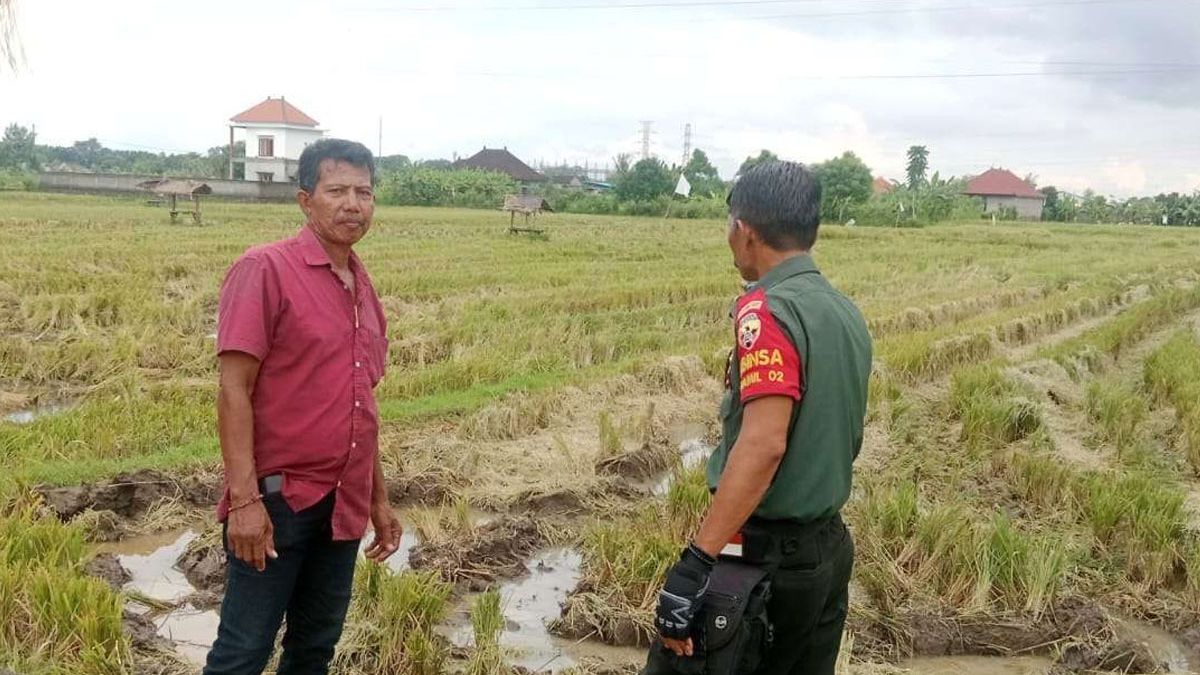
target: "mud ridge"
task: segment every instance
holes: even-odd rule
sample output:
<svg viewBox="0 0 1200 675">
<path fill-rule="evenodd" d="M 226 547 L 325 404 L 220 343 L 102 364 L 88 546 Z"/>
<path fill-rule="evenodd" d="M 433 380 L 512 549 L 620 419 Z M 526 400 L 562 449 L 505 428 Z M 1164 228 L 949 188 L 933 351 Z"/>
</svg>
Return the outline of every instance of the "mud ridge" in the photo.
<svg viewBox="0 0 1200 675">
<path fill-rule="evenodd" d="M 143 516 L 154 505 L 164 500 L 179 500 L 197 508 L 210 507 L 218 501 L 221 491 L 221 478 L 216 475 L 177 477 L 158 471 L 146 469 L 120 474 L 108 482 L 64 487 L 40 486 L 34 489 L 41 497 L 46 507 L 62 520 L 69 520 L 88 510 L 111 513 L 120 518 L 133 519 Z"/>
<path fill-rule="evenodd" d="M 467 537 L 448 542 L 442 541 L 421 543 L 411 551 L 409 561 L 410 567 L 419 570 L 435 570 L 447 581 L 466 586 L 468 590 L 484 590 L 497 579 L 517 577 L 527 572 L 525 561 L 546 541 L 534 519 L 523 517 L 505 517 L 473 528 Z"/>
</svg>

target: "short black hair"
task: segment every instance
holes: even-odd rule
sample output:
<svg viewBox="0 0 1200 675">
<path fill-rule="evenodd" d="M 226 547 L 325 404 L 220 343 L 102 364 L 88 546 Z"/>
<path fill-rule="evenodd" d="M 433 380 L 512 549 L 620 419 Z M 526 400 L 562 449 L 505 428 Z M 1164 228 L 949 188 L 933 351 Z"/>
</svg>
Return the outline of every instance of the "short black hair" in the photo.
<svg viewBox="0 0 1200 675">
<path fill-rule="evenodd" d="M 816 241 L 821 209 L 821 185 L 813 173 L 801 163 L 785 161 L 769 161 L 755 165 L 737 178 L 727 200 L 732 218 L 741 220 L 753 229 L 767 245 L 776 250 L 810 249 Z"/>
<path fill-rule="evenodd" d="M 313 192 L 319 179 L 320 166 L 323 160 L 332 160 L 336 162 L 345 162 L 353 166 L 369 169 L 372 186 L 375 181 L 375 162 L 371 151 L 361 143 L 342 139 L 329 138 L 319 140 L 307 146 L 301 153 L 297 178 L 300 188 L 309 193 Z"/>
</svg>

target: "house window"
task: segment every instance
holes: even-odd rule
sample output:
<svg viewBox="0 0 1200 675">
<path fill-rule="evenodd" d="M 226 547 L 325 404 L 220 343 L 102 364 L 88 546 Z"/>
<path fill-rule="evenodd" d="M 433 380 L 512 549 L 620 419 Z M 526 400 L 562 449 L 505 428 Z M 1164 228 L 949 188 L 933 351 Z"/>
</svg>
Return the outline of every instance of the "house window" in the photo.
<svg viewBox="0 0 1200 675">
<path fill-rule="evenodd" d="M 274 157 L 273 148 L 273 136 L 260 136 L 258 139 L 258 157 Z"/>
<path fill-rule="evenodd" d="M 257 172 L 258 180 L 261 182 L 273 182 L 274 172 L 263 172 L 259 171 L 261 172 Z"/>
</svg>

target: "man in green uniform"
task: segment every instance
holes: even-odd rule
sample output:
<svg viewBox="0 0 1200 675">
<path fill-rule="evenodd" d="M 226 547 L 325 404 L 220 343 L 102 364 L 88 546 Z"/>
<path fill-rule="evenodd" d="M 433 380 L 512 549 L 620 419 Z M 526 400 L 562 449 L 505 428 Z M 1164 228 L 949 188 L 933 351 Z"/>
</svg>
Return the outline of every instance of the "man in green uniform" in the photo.
<svg viewBox="0 0 1200 675">
<path fill-rule="evenodd" d="M 862 445 L 872 345 L 865 321 L 857 307 L 822 276 L 809 253 L 818 235 L 821 189 L 813 174 L 797 162 L 772 162 L 755 166 L 739 178 L 730 195 L 729 243 L 737 269 L 750 286 L 732 309 L 734 347 L 727 375 L 727 387 L 721 407 L 722 439 L 708 462 L 707 477 L 715 496 L 696 536 L 669 573 L 660 596 L 656 620 L 662 643 L 651 650 L 646 675 L 694 671 L 710 624 L 697 621 L 717 558 L 742 564 L 738 569 L 766 569 L 770 590 L 765 612 L 772 626 L 758 642 L 762 655 L 752 673 L 759 674 L 833 674 L 846 615 L 854 547 L 839 512 L 850 494 L 852 465 Z M 724 616 L 717 618 L 713 631 L 723 627 Z"/>
</svg>

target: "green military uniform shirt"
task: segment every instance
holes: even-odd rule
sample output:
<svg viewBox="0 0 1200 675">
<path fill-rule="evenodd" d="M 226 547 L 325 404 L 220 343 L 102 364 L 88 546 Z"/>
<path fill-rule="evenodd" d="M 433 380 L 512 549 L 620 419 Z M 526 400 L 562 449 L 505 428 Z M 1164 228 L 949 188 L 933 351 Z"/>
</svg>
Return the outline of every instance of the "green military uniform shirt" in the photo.
<svg viewBox="0 0 1200 675">
<path fill-rule="evenodd" d="M 715 489 L 740 432 L 745 403 L 765 395 L 785 395 L 798 402 L 793 408 L 785 455 L 766 494 L 753 514 L 762 518 L 806 522 L 830 517 L 839 511 L 850 495 L 852 464 L 862 446 L 872 348 L 866 323 L 857 307 L 823 278 L 810 255 L 798 255 L 777 265 L 736 302 L 733 317 L 737 344 L 729 363 L 727 390 L 721 405 L 722 439 L 711 455 L 707 468 L 708 487 Z"/>
</svg>

